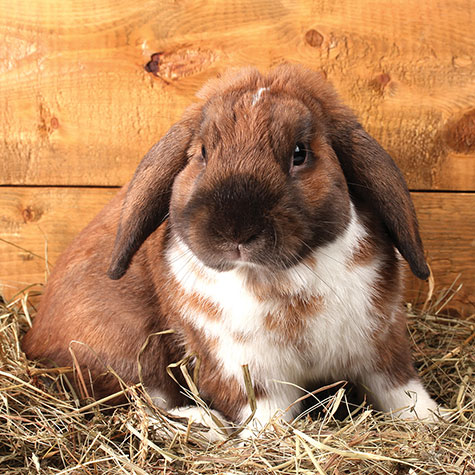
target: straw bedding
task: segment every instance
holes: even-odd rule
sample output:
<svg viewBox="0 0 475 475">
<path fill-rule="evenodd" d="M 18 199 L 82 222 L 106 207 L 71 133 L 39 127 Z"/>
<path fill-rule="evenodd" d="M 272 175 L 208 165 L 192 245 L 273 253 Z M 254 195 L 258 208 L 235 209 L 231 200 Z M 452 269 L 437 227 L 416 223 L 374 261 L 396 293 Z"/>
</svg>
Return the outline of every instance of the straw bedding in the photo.
<svg viewBox="0 0 475 475">
<path fill-rule="evenodd" d="M 377 412 L 366 406 L 354 407 L 347 397 L 347 386 L 340 384 L 329 394 L 322 392 L 308 398 L 307 402 L 321 409 L 318 416 L 305 416 L 291 425 L 275 420 L 253 438 L 243 441 L 236 437 L 217 443 L 206 442 L 206 428 L 168 415 L 154 408 L 140 385 L 123 388 L 132 404 L 113 408 L 97 401 L 80 401 L 68 382 L 77 375 L 68 368 L 47 369 L 25 359 L 20 348 L 21 337 L 34 317 L 35 310 L 28 296 L 21 296 L 7 303 L 0 299 L 0 473 L 5 474 L 237 474 L 475 474 L 475 387 L 473 383 L 475 322 L 473 317 L 461 319 L 444 315 L 443 306 L 447 293 L 428 311 L 415 311 L 408 306 L 408 325 L 413 345 L 415 362 L 427 388 L 437 401 L 452 410 L 449 420 L 432 425 L 404 422 Z M 335 416 L 342 412 L 347 415 L 340 421 Z"/>
</svg>

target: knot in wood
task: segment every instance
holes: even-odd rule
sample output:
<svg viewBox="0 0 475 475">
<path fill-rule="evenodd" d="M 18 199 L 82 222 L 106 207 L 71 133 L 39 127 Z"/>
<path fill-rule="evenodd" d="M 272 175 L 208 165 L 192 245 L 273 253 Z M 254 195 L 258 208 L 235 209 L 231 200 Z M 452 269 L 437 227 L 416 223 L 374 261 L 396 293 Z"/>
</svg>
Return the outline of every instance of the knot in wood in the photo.
<svg viewBox="0 0 475 475">
<path fill-rule="evenodd" d="M 311 29 L 306 32 L 305 36 L 305 40 L 310 46 L 315 47 L 320 47 L 322 44 L 324 39 L 323 35 L 316 30 L 315 29 Z"/>
<path fill-rule="evenodd" d="M 456 121 L 449 124 L 445 132 L 445 139 L 448 146 L 453 150 L 460 153 L 469 153 L 475 151 L 475 109 L 471 109 Z"/>
</svg>

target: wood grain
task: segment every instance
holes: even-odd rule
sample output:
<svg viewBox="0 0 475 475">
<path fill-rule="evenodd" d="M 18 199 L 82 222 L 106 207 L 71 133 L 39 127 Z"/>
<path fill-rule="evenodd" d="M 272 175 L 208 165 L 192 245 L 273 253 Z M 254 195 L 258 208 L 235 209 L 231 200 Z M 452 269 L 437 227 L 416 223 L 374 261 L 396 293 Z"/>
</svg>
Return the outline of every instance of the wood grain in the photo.
<svg viewBox="0 0 475 475">
<path fill-rule="evenodd" d="M 475 87 L 474 75 L 475 25 L 471 0 L 379 0 L 305 0 L 297 3 L 289 0 L 183 1 L 73 0 L 14 1 L 0 0 L 0 184 L 118 186 L 125 182 L 146 150 L 167 130 L 193 98 L 195 92 L 205 80 L 228 67 L 252 64 L 264 69 L 287 59 L 325 72 L 373 135 L 392 153 L 413 189 L 473 190 L 475 182 Z M 164 52 L 157 76 L 143 70 L 152 53 Z"/>
<path fill-rule="evenodd" d="M 446 309 L 454 309 L 466 316 L 472 315 L 475 311 L 475 194 L 453 193 L 429 193 L 420 192 L 411 194 L 416 208 L 421 228 L 421 235 L 426 250 L 426 254 L 434 276 L 436 290 L 433 301 L 437 300 L 441 294 L 454 284 L 454 290 L 462 284 L 462 288 L 453 296 L 451 291 L 441 302 L 446 303 L 451 296 L 451 301 L 447 303 Z M 419 281 L 408 272 L 407 295 L 408 302 L 423 303 L 428 293 L 428 283 Z"/>
<path fill-rule="evenodd" d="M 116 193 L 117 189 L 71 188 L 19 188 L 1 187 L 0 192 L 0 292 L 9 297 L 17 291 L 32 283 L 45 283 L 49 271 L 59 255 L 85 226 Z"/>
<path fill-rule="evenodd" d="M 47 255 L 50 265 L 54 264 L 59 254 L 102 207 L 117 191 L 113 189 L 56 188 L 32 188 L 2 187 L 0 193 L 0 285 L 7 296 L 31 282 L 45 282 L 46 268 L 44 257 L 47 244 Z M 450 303 L 449 307 L 467 313 L 475 311 L 475 228 L 475 194 L 433 193 L 413 193 L 420 221 L 423 238 L 438 290 L 447 289 L 459 274 L 463 287 Z M 409 300 L 423 302 L 427 293 L 425 286 L 415 279 L 408 279 L 409 285 L 407 296 Z"/>
</svg>

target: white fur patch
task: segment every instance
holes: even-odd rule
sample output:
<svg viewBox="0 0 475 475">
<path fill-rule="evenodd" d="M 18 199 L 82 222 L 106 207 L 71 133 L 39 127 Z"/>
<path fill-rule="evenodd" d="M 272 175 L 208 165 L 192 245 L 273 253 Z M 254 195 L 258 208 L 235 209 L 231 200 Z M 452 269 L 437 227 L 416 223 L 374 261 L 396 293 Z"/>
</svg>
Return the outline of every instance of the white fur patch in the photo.
<svg viewBox="0 0 475 475">
<path fill-rule="evenodd" d="M 289 422 L 293 420 L 296 415 L 296 407 L 288 407 L 301 396 L 302 391 L 297 387 L 281 382 L 274 381 L 272 387 L 266 387 L 270 394 L 268 397 L 261 398 L 257 402 L 257 406 L 256 411 L 250 424 L 250 428 L 259 430 L 263 429 L 268 422 L 275 418 L 280 418 Z M 251 407 L 245 406 L 242 410 L 239 419 L 242 422 L 246 421 L 251 415 Z"/>
<path fill-rule="evenodd" d="M 196 406 L 188 406 L 184 407 L 176 408 L 168 412 L 172 415 L 190 420 L 193 422 L 203 425 L 209 428 L 206 434 L 207 439 L 211 442 L 221 441 L 226 439 L 227 435 L 227 429 L 230 429 L 223 417 L 218 411 L 203 408 Z M 223 426 L 223 429 L 216 423 L 212 416 L 218 420 Z"/>
<path fill-rule="evenodd" d="M 253 95 L 252 100 L 252 106 L 253 106 L 259 101 L 261 97 L 263 92 L 267 91 L 270 89 L 267 87 L 260 87 L 257 92 Z"/>
<path fill-rule="evenodd" d="M 369 387 L 371 397 L 378 409 L 387 412 L 392 412 L 398 417 L 404 419 L 436 419 L 435 413 L 439 410 L 436 403 L 429 395 L 418 379 L 412 379 L 406 384 L 396 386 L 392 386 L 387 376 L 374 374 L 365 382 Z"/>
<path fill-rule="evenodd" d="M 169 409 L 170 405 L 168 404 L 166 395 L 160 389 L 156 388 L 147 388 L 147 392 L 149 396 L 152 400 L 155 406 L 156 406 L 163 409 Z"/>
</svg>

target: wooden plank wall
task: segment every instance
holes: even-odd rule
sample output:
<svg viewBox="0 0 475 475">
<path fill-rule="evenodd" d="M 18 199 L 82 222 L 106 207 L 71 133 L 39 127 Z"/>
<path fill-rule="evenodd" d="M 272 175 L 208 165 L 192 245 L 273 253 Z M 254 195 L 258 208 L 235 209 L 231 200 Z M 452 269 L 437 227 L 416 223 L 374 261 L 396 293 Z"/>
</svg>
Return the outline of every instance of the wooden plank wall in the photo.
<svg viewBox="0 0 475 475">
<path fill-rule="evenodd" d="M 409 183 L 420 218 L 422 230 L 437 289 L 447 288 L 459 274 L 463 287 L 448 305 L 466 314 L 474 310 L 475 144 L 475 25 L 471 0 L 338 0 L 271 1 L 267 0 L 210 1 L 46 0 L 0 0 L 0 281 L 7 296 L 28 283 L 45 281 L 45 249 L 50 266 L 73 237 L 129 178 L 143 154 L 181 114 L 203 82 L 229 66 L 254 65 L 264 69 L 285 61 L 298 62 L 325 73 L 367 128 L 392 154 Z M 155 52 L 163 52 L 157 77 L 143 68 Z M 408 299 L 423 300 L 425 288 L 410 278 Z"/>
</svg>

